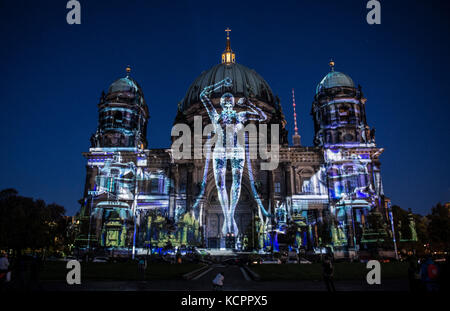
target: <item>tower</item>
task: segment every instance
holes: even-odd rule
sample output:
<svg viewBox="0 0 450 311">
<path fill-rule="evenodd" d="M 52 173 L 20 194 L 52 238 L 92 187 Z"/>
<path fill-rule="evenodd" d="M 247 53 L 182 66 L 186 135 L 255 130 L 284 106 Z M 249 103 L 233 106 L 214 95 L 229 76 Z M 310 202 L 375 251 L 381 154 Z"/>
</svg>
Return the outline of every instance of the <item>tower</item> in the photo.
<svg viewBox="0 0 450 311">
<path fill-rule="evenodd" d="M 143 93 L 139 85 L 134 79 L 130 77 L 131 67 L 126 68 L 126 76 L 117 80 L 110 86 L 107 95 L 103 91 L 98 108 L 99 117 L 97 130 L 91 138 L 91 148 L 137 148 L 142 149 L 147 148 L 146 131 L 148 116 L 148 108 L 145 102 Z"/>
<path fill-rule="evenodd" d="M 115 81 L 109 88 L 107 93 L 102 92 L 98 108 L 98 123 L 96 132 L 91 136 L 91 149 L 83 154 L 87 160 L 86 171 L 86 178 L 83 201 L 80 214 L 81 228 L 77 243 L 89 250 L 96 247 L 117 247 L 122 248 L 134 243 L 133 223 L 136 216 L 137 206 L 138 186 L 146 184 L 145 173 L 142 168 L 146 163 L 147 159 L 145 149 L 147 145 L 146 134 L 148 115 L 148 108 L 145 102 L 142 90 L 136 81 L 130 77 L 131 68 L 127 66 L 126 71 L 126 76 Z"/>
<path fill-rule="evenodd" d="M 353 80 L 347 75 L 334 70 L 335 63 L 332 59 L 329 63 L 330 71 L 317 86 L 311 112 L 314 118 L 315 132 L 314 145 L 322 147 L 324 155 L 324 168 L 326 172 L 330 211 L 335 218 L 337 226 L 333 231 L 333 238 L 335 245 L 343 245 L 349 250 L 355 251 L 360 245 L 362 238 L 362 233 L 368 225 L 367 221 L 369 213 L 374 210 L 380 212 L 383 206 L 384 195 L 381 182 L 379 155 L 383 152 L 383 148 L 377 148 L 375 144 L 374 130 L 370 130 L 366 119 L 365 106 L 366 100 L 363 96 L 361 86 L 355 87 Z"/>
<path fill-rule="evenodd" d="M 373 130 L 371 133 L 366 121 L 365 104 L 366 100 L 363 96 L 360 85 L 356 88 L 353 81 L 348 75 L 334 70 L 335 61 L 330 61 L 329 65 L 331 70 L 322 80 L 317 86 L 311 114 L 313 115 L 315 128 L 315 135 L 314 144 L 319 146 L 336 145 L 348 146 L 355 145 L 370 145 L 374 143 L 374 139 Z"/>
<path fill-rule="evenodd" d="M 293 111 L 294 123 L 294 134 L 292 137 L 293 145 L 296 146 L 301 146 L 301 138 L 299 134 L 298 133 L 297 121 L 296 114 L 296 107 L 295 98 L 294 89 L 292 89 Z"/>
</svg>

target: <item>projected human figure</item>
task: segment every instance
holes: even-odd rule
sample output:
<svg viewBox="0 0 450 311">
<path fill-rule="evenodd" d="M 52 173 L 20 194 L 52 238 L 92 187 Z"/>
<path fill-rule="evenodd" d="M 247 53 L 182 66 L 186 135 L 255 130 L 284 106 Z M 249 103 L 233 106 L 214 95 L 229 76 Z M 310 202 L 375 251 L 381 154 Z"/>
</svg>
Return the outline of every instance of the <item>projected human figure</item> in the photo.
<svg viewBox="0 0 450 311">
<path fill-rule="evenodd" d="M 222 209 L 224 217 L 224 223 L 222 229 L 223 236 L 229 233 L 237 236 L 238 232 L 238 228 L 234 217 L 234 213 L 240 196 L 242 176 L 245 160 L 245 144 L 238 139 L 238 132 L 244 128 L 244 124 L 249 120 L 262 121 L 266 120 L 267 118 L 263 111 L 257 107 L 246 98 L 240 98 L 236 105 L 250 109 L 239 112 L 234 110 L 235 104 L 235 99 L 232 93 L 226 92 L 220 97 L 221 113 L 217 112 L 210 98 L 211 93 L 223 87 L 228 87 L 232 86 L 232 79 L 228 77 L 223 80 L 213 85 L 205 87 L 200 95 L 201 100 L 212 122 L 217 139 L 212 155 L 214 176 L 219 199 Z M 226 182 L 227 162 L 230 161 L 232 174 L 232 183 L 230 191 L 230 198 L 226 187 Z"/>
</svg>

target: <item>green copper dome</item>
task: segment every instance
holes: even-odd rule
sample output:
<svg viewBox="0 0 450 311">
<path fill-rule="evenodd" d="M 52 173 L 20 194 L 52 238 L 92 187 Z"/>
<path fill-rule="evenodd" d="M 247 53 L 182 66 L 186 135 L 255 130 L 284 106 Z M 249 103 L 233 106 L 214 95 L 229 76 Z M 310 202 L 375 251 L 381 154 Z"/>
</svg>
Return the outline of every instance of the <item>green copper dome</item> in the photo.
<svg viewBox="0 0 450 311">
<path fill-rule="evenodd" d="M 120 98 L 124 102 L 138 105 L 142 106 L 146 106 L 142 90 L 140 86 L 134 79 L 127 75 L 126 77 L 117 80 L 111 84 L 106 95 L 107 101 L 114 101 Z"/>
<path fill-rule="evenodd" d="M 124 78 L 121 78 L 112 83 L 108 90 L 108 93 L 123 92 L 129 92 L 138 93 L 142 96 L 142 92 L 141 88 L 137 82 L 133 79 L 128 76 Z"/>
<path fill-rule="evenodd" d="M 317 86 L 316 90 L 316 94 L 320 92 L 322 89 L 326 89 L 334 87 L 355 87 L 353 80 L 347 75 L 343 73 L 335 71 L 331 71 L 331 72 L 327 74 Z"/>
</svg>

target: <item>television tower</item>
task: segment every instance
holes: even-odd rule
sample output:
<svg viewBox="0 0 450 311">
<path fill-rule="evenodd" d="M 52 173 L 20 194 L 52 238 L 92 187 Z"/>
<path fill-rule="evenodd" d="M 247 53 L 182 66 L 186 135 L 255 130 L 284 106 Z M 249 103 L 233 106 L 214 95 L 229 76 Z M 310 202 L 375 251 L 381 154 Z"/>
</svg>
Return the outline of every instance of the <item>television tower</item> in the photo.
<svg viewBox="0 0 450 311">
<path fill-rule="evenodd" d="M 294 135 L 292 136 L 293 146 L 301 146 L 301 137 L 298 133 L 297 121 L 296 114 L 296 109 L 295 98 L 294 89 L 292 89 L 293 108 L 294 124 Z"/>
</svg>

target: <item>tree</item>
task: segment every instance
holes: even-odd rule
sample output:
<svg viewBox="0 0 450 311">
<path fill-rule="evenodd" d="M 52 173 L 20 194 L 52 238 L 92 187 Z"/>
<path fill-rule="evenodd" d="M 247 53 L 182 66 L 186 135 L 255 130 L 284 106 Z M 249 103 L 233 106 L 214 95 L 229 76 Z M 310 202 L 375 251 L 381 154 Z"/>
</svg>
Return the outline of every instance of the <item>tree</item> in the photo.
<svg viewBox="0 0 450 311">
<path fill-rule="evenodd" d="M 394 221 L 394 225 L 396 230 L 396 237 L 397 241 L 399 241 L 412 238 L 411 237 L 411 233 L 409 229 L 408 222 L 408 212 L 404 210 L 400 207 L 396 205 L 392 205 L 392 212 Z"/>
<path fill-rule="evenodd" d="M 66 228 L 67 219 L 64 217 L 65 209 L 61 206 L 54 204 L 47 205 L 43 200 L 34 200 L 31 198 L 20 196 L 15 189 L 5 189 L 0 192 L 0 248 L 7 249 L 13 249 L 17 252 L 21 252 L 23 249 L 30 248 L 34 250 L 51 247 L 60 249 L 65 243 Z"/>
<path fill-rule="evenodd" d="M 428 224 L 427 218 L 420 215 L 412 213 L 411 208 L 407 211 L 396 205 L 393 205 L 392 210 L 397 244 L 401 252 L 402 251 L 415 251 L 418 256 L 425 256 L 425 245 L 429 243 Z M 413 223 L 415 228 L 411 228 Z M 415 229 L 414 233 L 411 229 Z"/>
<path fill-rule="evenodd" d="M 418 241 L 415 244 L 417 255 L 421 256 L 425 256 L 426 248 L 423 246 L 429 243 L 430 237 L 429 239 L 428 224 L 429 222 L 427 217 L 415 214 L 413 215 L 416 225 L 416 229 Z"/>
<path fill-rule="evenodd" d="M 8 198 L 11 197 L 17 196 L 18 192 L 16 189 L 10 188 L 8 188 L 1 191 L 0 192 L 0 200 L 3 200 Z"/>
<path fill-rule="evenodd" d="M 258 222 L 259 217 L 254 215 L 254 219 L 248 224 L 244 234 L 245 238 L 244 248 L 247 250 L 253 250 L 258 249 L 258 234 L 256 226 Z"/>
<path fill-rule="evenodd" d="M 431 244 L 432 248 L 435 250 L 449 251 L 450 247 L 450 215 L 448 207 L 439 203 L 432 208 L 432 213 L 426 217 L 429 219 L 428 231 Z"/>
</svg>

